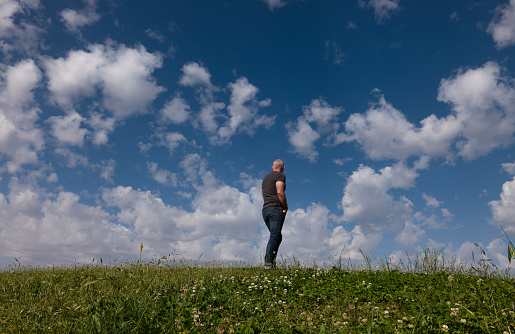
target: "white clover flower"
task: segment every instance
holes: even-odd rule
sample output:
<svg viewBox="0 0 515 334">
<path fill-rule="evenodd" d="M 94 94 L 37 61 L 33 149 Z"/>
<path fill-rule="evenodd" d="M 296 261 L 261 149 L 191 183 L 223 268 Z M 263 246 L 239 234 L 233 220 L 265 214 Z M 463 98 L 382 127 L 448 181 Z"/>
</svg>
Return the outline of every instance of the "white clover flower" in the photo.
<svg viewBox="0 0 515 334">
<path fill-rule="evenodd" d="M 444 332 L 448 332 L 449 330 L 448 326 L 446 325 L 442 325 L 442 331 Z"/>
</svg>

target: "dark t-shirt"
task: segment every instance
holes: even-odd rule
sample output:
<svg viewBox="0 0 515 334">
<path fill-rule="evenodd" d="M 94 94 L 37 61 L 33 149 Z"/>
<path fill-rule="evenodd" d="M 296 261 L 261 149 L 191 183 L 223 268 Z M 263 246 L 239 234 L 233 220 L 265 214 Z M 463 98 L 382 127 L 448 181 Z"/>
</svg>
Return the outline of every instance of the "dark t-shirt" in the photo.
<svg viewBox="0 0 515 334">
<path fill-rule="evenodd" d="M 280 207 L 282 206 L 279 200 L 277 193 L 276 182 L 279 181 L 286 183 L 286 178 L 284 174 L 276 171 L 272 171 L 265 177 L 262 183 L 262 188 L 264 201 L 263 208 L 278 206 Z"/>
</svg>

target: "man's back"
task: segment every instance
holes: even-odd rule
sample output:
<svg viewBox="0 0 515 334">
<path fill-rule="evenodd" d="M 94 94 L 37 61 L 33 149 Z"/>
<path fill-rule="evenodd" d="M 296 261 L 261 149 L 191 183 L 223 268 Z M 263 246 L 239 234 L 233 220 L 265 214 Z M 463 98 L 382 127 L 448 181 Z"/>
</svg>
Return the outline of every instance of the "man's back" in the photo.
<svg viewBox="0 0 515 334">
<path fill-rule="evenodd" d="M 278 197 L 277 192 L 276 182 L 280 181 L 281 182 L 286 183 L 286 179 L 285 175 L 281 172 L 276 171 L 272 171 L 265 177 L 262 183 L 262 189 L 264 202 L 263 207 L 264 208 L 276 206 L 281 206 L 281 203 Z"/>
</svg>

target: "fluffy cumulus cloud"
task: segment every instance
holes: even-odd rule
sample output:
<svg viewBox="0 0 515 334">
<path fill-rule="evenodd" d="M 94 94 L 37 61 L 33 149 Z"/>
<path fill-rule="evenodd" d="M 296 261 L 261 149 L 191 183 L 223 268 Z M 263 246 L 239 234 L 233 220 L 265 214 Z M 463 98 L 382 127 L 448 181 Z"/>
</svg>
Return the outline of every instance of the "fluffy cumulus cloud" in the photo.
<svg viewBox="0 0 515 334">
<path fill-rule="evenodd" d="M 166 147 L 171 157 L 173 155 L 175 150 L 180 146 L 183 144 L 189 143 L 188 142 L 186 138 L 182 133 L 176 132 L 160 132 L 156 134 L 156 136 L 159 140 L 160 141 L 156 144 L 159 146 Z"/>
<path fill-rule="evenodd" d="M 356 260 L 362 259 L 361 251 L 366 251 L 374 249 L 382 239 L 382 234 L 375 232 L 364 233 L 360 226 L 355 226 L 351 231 L 347 231 L 343 226 L 338 225 L 331 227 L 331 216 L 328 208 L 321 204 L 313 203 L 305 209 L 299 208 L 289 212 L 283 230 L 283 242 L 281 246 L 280 256 L 282 260 L 287 262 L 302 259 L 308 263 L 314 261 L 320 264 L 334 264 L 341 258 L 345 260 L 351 259 Z M 261 243 L 261 249 L 266 249 L 266 239 Z M 263 230 L 266 236 L 267 230 Z"/>
<path fill-rule="evenodd" d="M 43 29 L 26 20 L 22 20 L 19 24 L 15 23 L 18 19 L 30 14 L 35 10 L 39 9 L 41 5 L 39 0 L 24 1 L 8 0 L 0 0 L 0 36 L 3 40 L 0 43 L 0 49 L 4 54 L 9 55 L 15 52 L 20 52 L 24 54 L 29 54 L 33 55 L 40 48 L 40 36 L 44 33 Z"/>
<path fill-rule="evenodd" d="M 288 132 L 289 142 L 292 146 L 294 151 L 301 156 L 308 159 L 313 162 L 317 160 L 318 153 L 316 149 L 315 142 L 321 138 L 335 132 L 340 127 L 337 121 L 339 115 L 342 111 L 342 108 L 330 106 L 324 99 L 317 99 L 312 101 L 310 105 L 303 107 L 303 114 L 294 122 L 289 122 L 286 126 Z"/>
<path fill-rule="evenodd" d="M 399 231 L 406 221 L 410 219 L 412 214 L 412 202 L 408 199 L 404 197 L 396 199 L 388 192 L 392 189 L 401 188 L 406 189 L 412 187 L 414 181 L 418 175 L 415 170 L 409 169 L 404 164 L 400 163 L 393 166 L 383 168 L 377 173 L 372 168 L 362 165 L 355 171 L 348 178 L 341 204 L 344 212 L 342 219 L 347 222 L 353 222 L 358 223 L 364 232 L 367 233 L 372 231 L 379 232 L 383 231 L 387 228 L 392 231 Z"/>
<path fill-rule="evenodd" d="M 513 135 L 515 131 L 515 89 L 512 84 L 513 79 L 503 75 L 501 67 L 497 63 L 489 62 L 476 69 L 460 70 L 456 75 L 441 81 L 437 99 L 451 105 L 456 119 L 460 127 L 460 135 L 456 144 L 459 155 L 469 160 L 488 153 L 498 147 L 507 145 L 513 142 Z"/>
<path fill-rule="evenodd" d="M 275 122 L 275 117 L 260 113 L 260 109 L 270 106 L 271 102 L 269 99 L 258 101 L 257 96 L 259 89 L 248 81 L 246 77 L 240 77 L 234 82 L 227 85 L 228 90 L 231 92 L 229 105 L 215 100 L 214 93 L 219 91 L 220 89 L 211 83 L 211 75 L 206 68 L 197 63 L 187 63 L 182 68 L 183 74 L 179 80 L 179 84 L 185 87 L 190 87 L 195 88 L 201 105 L 201 110 L 195 123 L 201 125 L 210 139 L 211 144 L 216 145 L 228 144 L 233 136 L 238 133 L 246 133 L 252 136 L 259 127 L 270 128 Z M 185 102 L 181 101 L 181 108 L 185 108 Z M 223 110 L 227 105 L 227 114 Z"/>
<path fill-rule="evenodd" d="M 160 169 L 157 163 L 148 163 L 148 171 L 158 183 L 173 185 L 176 181 L 180 187 L 192 186 L 195 194 L 191 199 L 191 209 L 187 210 L 166 202 L 156 193 L 127 186 L 104 187 L 94 204 L 74 193 L 67 191 L 49 192 L 45 189 L 11 178 L 8 195 L 0 194 L 0 239 L 3 260 L 15 257 L 23 263 L 40 264 L 58 264 L 78 262 L 90 262 L 92 258 L 102 258 L 107 262 L 116 257 L 138 257 L 139 243 L 144 242 L 144 257 L 175 255 L 180 257 L 196 259 L 203 253 L 203 259 L 255 261 L 260 262 L 268 239 L 268 232 L 261 218 L 262 201 L 259 180 L 243 173 L 241 183 L 245 185 L 243 190 L 228 185 L 217 179 L 207 167 L 207 162 L 197 154 L 190 154 L 181 163 L 184 174 L 174 174 Z M 284 242 L 281 247 L 282 260 L 298 258 L 319 263 L 327 263 L 339 257 L 361 259 L 360 250 L 373 249 L 382 238 L 382 234 L 377 232 L 364 233 L 359 225 L 348 232 L 341 226 L 331 226 L 331 214 L 326 206 L 312 203 L 308 208 L 298 208 L 289 212 L 284 230 Z"/>
<path fill-rule="evenodd" d="M 184 123 L 188 118 L 191 111 L 190 107 L 184 99 L 179 96 L 175 96 L 171 101 L 167 102 L 160 112 L 161 116 L 161 120 L 166 123 L 170 123 L 179 124 Z"/>
<path fill-rule="evenodd" d="M 0 36 L 4 37 L 9 34 L 9 32 L 15 28 L 15 25 L 12 18 L 16 13 L 22 10 L 21 6 L 20 6 L 19 2 L 12 0 L 4 0 L 0 2 L 0 16 Z"/>
<path fill-rule="evenodd" d="M 504 163 L 503 162 L 502 167 L 508 174 L 512 175 L 515 175 L 515 162 L 511 163 Z"/>
<path fill-rule="evenodd" d="M 83 0 L 85 7 L 80 10 L 69 9 L 65 9 L 60 12 L 62 22 L 64 23 L 67 30 L 74 33 L 79 32 L 81 28 L 90 25 L 94 24 L 100 20 L 100 15 L 96 11 L 96 0 Z"/>
<path fill-rule="evenodd" d="M 379 96 L 378 102 L 372 105 L 365 114 L 351 114 L 345 124 L 345 132 L 334 135 L 334 144 L 356 141 L 371 159 L 382 160 L 393 159 L 404 160 L 410 157 L 441 157 L 452 158 L 455 154 L 467 160 L 472 160 L 488 153 L 495 149 L 512 143 L 515 130 L 515 90 L 510 83 L 513 79 L 502 74 L 502 69 L 497 63 L 489 62 L 478 68 L 465 70 L 461 69 L 454 75 L 441 81 L 438 93 L 438 100 L 447 103 L 452 109 L 452 113 L 442 118 L 431 115 L 422 120 L 419 127 L 408 121 L 403 113 L 387 102 L 383 95 Z"/>
<path fill-rule="evenodd" d="M 22 263 L 39 264 L 58 264 L 78 262 L 90 262 L 93 257 L 113 258 L 118 255 L 126 254 L 133 247 L 131 239 L 131 232 L 121 225 L 111 221 L 108 213 L 100 207 L 81 204 L 79 196 L 69 192 L 60 192 L 54 195 L 45 193 L 42 189 L 20 182 L 15 177 L 10 184 L 10 193 L 6 196 L 0 193 L 0 238 L 2 246 L 2 258 L 7 259 L 19 258 Z"/>
<path fill-rule="evenodd" d="M 445 256 L 449 259 L 455 258 L 460 264 L 468 266 L 477 266 L 479 261 L 484 260 L 490 261 L 501 269 L 502 269 L 513 268 L 513 263 L 510 264 L 507 255 L 507 245 L 504 240 L 497 238 L 485 245 L 480 242 L 475 242 L 465 241 L 456 249 L 451 245 L 445 248 Z"/>
<path fill-rule="evenodd" d="M 201 86 L 205 87 L 210 90 L 216 90 L 216 88 L 211 82 L 211 75 L 207 68 L 203 67 L 198 63 L 192 62 L 184 65 L 181 70 L 182 70 L 183 74 L 179 82 L 182 86 L 186 86 L 193 87 Z"/>
<path fill-rule="evenodd" d="M 346 132 L 335 135 L 334 144 L 356 141 L 369 157 L 376 160 L 391 159 L 404 160 L 411 156 L 445 156 L 449 154 L 449 147 L 459 131 L 459 127 L 453 117 L 439 119 L 432 115 L 421 121 L 421 127 L 418 128 L 407 120 L 404 114 L 395 108 L 381 95 L 377 103 L 371 106 L 365 114 L 351 114 L 345 124 Z"/>
<path fill-rule="evenodd" d="M 230 103 L 227 108 L 229 115 L 229 119 L 218 131 L 219 140 L 222 144 L 228 142 L 231 137 L 238 132 L 245 132 L 252 136 L 256 130 L 260 125 L 268 129 L 275 123 L 275 117 L 268 116 L 263 114 L 259 114 L 259 108 L 269 106 L 269 100 L 259 101 L 256 98 L 259 89 L 250 83 L 247 78 L 241 77 L 235 82 L 227 85 L 231 92 Z"/>
<path fill-rule="evenodd" d="M 159 183 L 164 185 L 173 186 L 177 186 L 178 184 L 178 179 L 176 174 L 169 171 L 163 169 L 159 169 L 159 167 L 157 163 L 153 162 L 147 162 L 147 168 L 153 179 Z"/>
<path fill-rule="evenodd" d="M 395 241 L 402 247 L 406 249 L 410 249 L 414 247 L 420 241 L 424 238 L 426 234 L 425 231 L 411 221 L 406 221 L 403 228 L 402 232 L 395 237 Z"/>
<path fill-rule="evenodd" d="M 107 117 L 98 112 L 92 112 L 89 116 L 91 117 L 87 121 L 88 125 L 92 128 L 92 142 L 97 146 L 106 144 L 108 141 L 108 135 L 114 131 L 115 127 L 116 119 L 113 117 Z"/>
<path fill-rule="evenodd" d="M 321 137 L 319 133 L 315 131 L 305 119 L 301 118 L 294 123 L 288 123 L 287 126 L 289 142 L 293 147 L 295 152 L 301 156 L 308 159 L 313 162 L 316 161 L 318 154 L 316 147 L 314 143 Z"/>
<path fill-rule="evenodd" d="M 81 128 L 81 123 L 85 120 L 76 112 L 74 111 L 64 116 L 54 116 L 49 118 L 48 121 L 51 125 L 53 129 L 53 134 L 61 143 L 78 146 L 82 146 L 84 142 L 84 137 L 87 133 L 87 129 Z"/>
<path fill-rule="evenodd" d="M 491 34 L 498 48 L 505 48 L 515 44 L 515 0 L 510 0 L 508 4 L 499 5 L 496 9 L 496 15 L 492 21 L 488 24 L 487 32 Z"/>
<path fill-rule="evenodd" d="M 202 62 L 186 62 L 181 68 L 174 92 L 157 100 L 167 90 L 155 74 L 164 64 L 164 54 L 149 51 L 141 44 L 129 46 L 108 39 L 102 44 L 88 44 L 80 34 L 102 20 L 95 0 L 81 0 L 76 7 L 59 10 L 56 23 L 81 41 L 80 47 L 58 55 L 43 47 L 43 30 L 25 18 L 43 7 L 39 0 L 0 0 L 0 49 L 6 62 L 0 66 L 0 220 L 0 251 L 2 260 L 17 258 L 23 263 L 35 264 L 89 262 L 94 258 L 137 257 L 143 241 L 145 259 L 171 254 L 196 259 L 203 253 L 203 259 L 258 261 L 266 248 L 268 233 L 261 216 L 260 180 L 244 172 L 230 185 L 219 178 L 203 156 L 185 149 L 204 150 L 193 137 L 203 133 L 212 146 L 229 146 L 237 135 L 253 135 L 276 124 L 276 116 L 265 113 L 272 104 L 248 78 L 240 76 L 219 84 Z M 292 152 L 313 163 L 318 160 L 321 146 L 335 146 L 347 143 L 355 144 L 372 160 L 387 161 L 381 168 L 363 164 L 347 175 L 339 205 L 340 217 L 321 203 L 312 203 L 305 207 L 290 207 L 283 232 L 284 238 L 280 253 L 284 260 L 300 259 L 321 262 L 362 258 L 362 252 L 372 251 L 388 233 L 401 248 L 419 249 L 424 242 L 427 230 L 444 228 L 453 216 L 441 200 L 422 192 L 423 208 L 418 211 L 406 193 L 413 187 L 420 171 L 427 168 L 431 159 L 457 159 L 472 160 L 513 143 L 515 128 L 515 80 L 496 62 L 488 62 L 478 68 L 460 68 L 440 82 L 437 99 L 449 108 L 449 115 L 429 115 L 416 124 L 409 120 L 410 111 L 397 110 L 378 90 L 373 90 L 374 100 L 363 113 L 353 113 L 343 120 L 343 108 L 329 104 L 324 98 L 314 99 L 281 127 Z M 114 181 L 122 147 L 108 142 L 116 128 L 126 126 L 132 130 L 138 125 L 137 142 L 148 161 L 136 162 L 144 189 Z M 515 0 L 498 7 L 487 29 L 500 49 L 515 44 Z M 499 199 L 489 202 L 493 224 L 502 224 L 509 233 L 515 233 L 515 178 L 504 183 Z M 376 21 L 382 25 L 401 10 L 401 0 L 357 0 L 360 6 L 374 12 Z M 66 189 L 64 168 L 72 168 L 82 175 L 93 170 L 103 186 L 90 185 L 81 193 L 71 191 L 79 182 Z M 504 244 L 496 240 L 486 246 L 489 255 L 505 266 Z M 334 63 L 342 63 L 342 52 L 335 42 L 329 40 L 326 44 L 327 57 L 334 55 Z M 154 146 L 167 151 L 176 169 L 159 158 L 150 158 Z M 274 11 L 286 5 L 288 0 L 261 0 L 262 7 Z M 147 36 L 162 43 L 166 40 L 160 32 L 147 28 Z M 465 242 L 455 251 L 461 256 L 471 252 L 472 244 Z M 505 163 L 502 168 L 514 177 L 515 163 Z M 341 166 L 352 159 L 332 159 Z M 143 123 L 129 119 L 146 115 Z M 50 25 L 50 20 L 38 20 L 32 22 Z M 427 246 L 441 245 L 429 239 Z M 348 27 L 355 30 L 356 24 L 349 21 Z M 170 198 L 160 192 L 178 195 Z"/>
<path fill-rule="evenodd" d="M 43 149 L 44 145 L 43 133 L 38 125 L 40 110 L 34 100 L 33 90 L 37 87 L 42 77 L 41 72 L 32 60 L 24 60 L 13 66 L 6 67 L 5 71 L 0 72 L 0 160 L 6 160 L 5 168 L 0 167 L 0 171 L 6 168 L 8 172 L 13 173 L 18 171 L 26 164 L 33 164 L 38 162 L 38 153 Z"/>
<path fill-rule="evenodd" d="M 87 51 L 83 50 L 71 51 L 66 58 L 47 58 L 44 63 L 48 80 L 48 88 L 56 104 L 65 110 L 73 108 L 75 104 L 80 102 L 87 98 L 94 98 L 100 92 L 103 103 L 103 107 L 111 113 L 116 119 L 124 119 L 147 111 L 149 105 L 164 88 L 157 85 L 151 75 L 154 70 L 162 66 L 162 60 L 161 56 L 147 52 L 143 46 L 132 48 L 107 42 L 106 45 L 90 45 Z"/>
<path fill-rule="evenodd" d="M 504 183 L 502 187 L 502 191 L 499 200 L 492 201 L 489 203 L 491 211 L 493 216 L 491 222 L 495 225 L 501 224 L 506 231 L 515 232 L 515 178 L 512 180 Z"/>
</svg>

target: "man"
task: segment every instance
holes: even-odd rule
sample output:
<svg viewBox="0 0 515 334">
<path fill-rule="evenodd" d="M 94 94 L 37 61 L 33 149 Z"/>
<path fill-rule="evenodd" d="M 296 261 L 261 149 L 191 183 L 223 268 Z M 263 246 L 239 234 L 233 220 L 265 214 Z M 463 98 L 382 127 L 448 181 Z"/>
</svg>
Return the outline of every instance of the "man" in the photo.
<svg viewBox="0 0 515 334">
<path fill-rule="evenodd" d="M 264 202 L 262 212 L 263 219 L 270 233 L 270 237 L 267 246 L 265 256 L 265 269 L 271 269 L 275 264 L 279 246 L 282 240 L 282 229 L 288 207 L 285 194 L 286 182 L 286 178 L 283 172 L 285 168 L 283 160 L 278 159 L 274 161 L 271 172 L 263 179 L 261 192 Z"/>
</svg>

